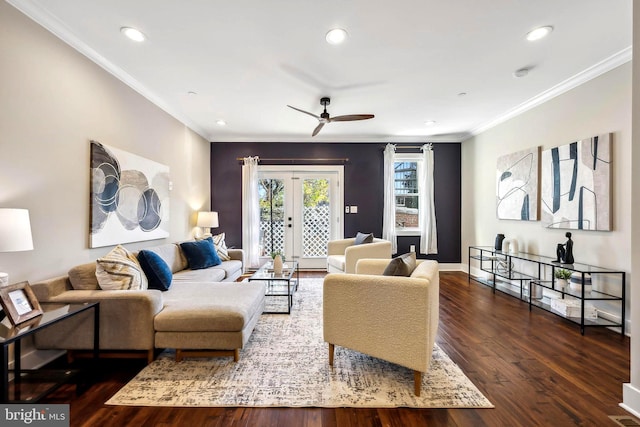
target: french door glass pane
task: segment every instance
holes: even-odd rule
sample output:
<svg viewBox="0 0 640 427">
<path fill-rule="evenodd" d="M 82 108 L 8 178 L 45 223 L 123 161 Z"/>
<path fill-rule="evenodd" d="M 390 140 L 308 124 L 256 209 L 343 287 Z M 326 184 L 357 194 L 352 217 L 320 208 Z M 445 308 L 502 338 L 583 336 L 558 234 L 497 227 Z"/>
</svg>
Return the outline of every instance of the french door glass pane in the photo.
<svg viewBox="0 0 640 427">
<path fill-rule="evenodd" d="M 303 179 L 303 257 L 322 257 L 326 256 L 326 250 L 330 235 L 330 224 L 329 183 L 329 179 Z"/>
<path fill-rule="evenodd" d="M 284 254 L 284 229 L 285 219 L 284 204 L 285 200 L 284 183 L 283 179 L 260 179 L 258 187 L 260 211 L 260 256 L 267 256 L 275 252 L 279 252 Z"/>
</svg>

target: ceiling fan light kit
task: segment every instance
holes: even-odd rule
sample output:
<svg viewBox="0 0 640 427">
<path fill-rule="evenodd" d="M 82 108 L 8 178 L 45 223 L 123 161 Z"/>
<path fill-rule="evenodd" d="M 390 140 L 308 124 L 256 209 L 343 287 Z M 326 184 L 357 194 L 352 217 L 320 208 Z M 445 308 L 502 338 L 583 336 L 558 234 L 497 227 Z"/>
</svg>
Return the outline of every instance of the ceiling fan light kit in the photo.
<svg viewBox="0 0 640 427">
<path fill-rule="evenodd" d="M 331 117 L 327 111 L 327 107 L 330 103 L 330 97 L 321 97 L 320 103 L 324 108 L 323 114 L 322 112 L 320 116 L 317 115 L 290 105 L 286 106 L 295 110 L 311 116 L 317 119 L 319 123 L 316 127 L 312 133 L 312 137 L 316 136 L 324 126 L 326 124 L 337 121 L 353 121 L 370 119 L 376 117 L 372 114 L 360 114 L 346 115 Z"/>
</svg>

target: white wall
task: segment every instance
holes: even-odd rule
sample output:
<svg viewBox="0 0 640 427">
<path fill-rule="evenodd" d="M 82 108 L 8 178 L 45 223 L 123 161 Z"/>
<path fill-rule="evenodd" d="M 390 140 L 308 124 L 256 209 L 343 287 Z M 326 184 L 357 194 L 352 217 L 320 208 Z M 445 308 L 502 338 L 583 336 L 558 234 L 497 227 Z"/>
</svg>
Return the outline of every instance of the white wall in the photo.
<svg viewBox="0 0 640 427">
<path fill-rule="evenodd" d="M 9 272 L 11 283 L 22 280 L 34 281 L 63 274 L 73 265 L 91 261 L 107 252 L 110 248 L 88 249 L 89 211 L 89 141 L 93 139 L 170 166 L 172 183 L 169 242 L 189 237 L 195 223 L 193 213 L 203 207 L 208 210 L 210 202 L 209 163 L 209 143 L 101 68 L 4 2 L 0 2 L 0 59 L 2 64 L 0 78 L 0 207 L 29 208 L 35 250 L 28 252 L 0 253 L 0 271 Z M 158 244 L 163 240 L 125 245 L 131 249 Z"/>
<path fill-rule="evenodd" d="M 636 165 L 631 175 L 632 187 L 631 199 L 632 205 L 637 208 L 632 212 L 632 230 L 631 261 L 633 265 L 640 266 L 640 210 L 636 207 L 640 206 L 640 170 L 637 166 L 640 162 L 640 61 L 633 60 L 633 101 L 632 112 L 633 132 L 633 145 L 629 155 L 632 164 Z M 640 339 L 637 334 L 631 338 L 630 353 L 630 382 L 623 387 L 623 407 L 636 415 L 640 417 Z M 633 7 L 633 54 L 636 59 L 640 54 L 640 7 Z M 631 316 L 632 328 L 640 330 L 640 305 L 636 298 L 631 305 Z"/>
<path fill-rule="evenodd" d="M 632 334 L 640 325 L 638 318 L 638 304 L 632 301 L 637 286 L 633 280 L 635 273 L 633 267 L 640 264 L 640 168 L 631 166 L 640 164 L 640 132 L 636 127 L 632 143 L 632 63 L 627 63 L 496 127 L 462 143 L 463 186 L 462 191 L 462 258 L 466 261 L 468 245 L 493 245 L 496 233 L 504 233 L 507 238 L 518 238 L 521 250 L 554 257 L 556 244 L 565 241 L 564 230 L 545 229 L 541 222 L 498 220 L 495 214 L 495 169 L 498 156 L 537 146 L 543 150 L 607 132 L 613 133 L 612 198 L 613 232 L 596 232 L 573 230 L 574 254 L 576 261 L 627 271 L 627 294 L 626 315 L 627 333 Z M 640 417 L 640 338 L 631 338 L 631 383 L 623 385 L 623 406 Z M 634 123 L 640 123 L 640 68 L 636 63 L 634 74 Z M 640 35 L 634 30 L 634 46 L 640 46 Z M 640 13 L 634 9 L 636 29 L 640 24 Z"/>
<path fill-rule="evenodd" d="M 544 150 L 603 133 L 612 133 L 613 164 L 612 169 L 612 192 L 613 232 L 601 232 L 572 230 L 574 245 L 574 256 L 577 261 L 627 271 L 627 284 L 632 284 L 631 232 L 632 210 L 631 197 L 632 166 L 631 151 L 631 63 L 627 63 L 570 91 L 464 142 L 462 146 L 463 193 L 462 198 L 462 259 L 467 260 L 467 249 L 469 245 L 493 245 L 497 233 L 504 233 L 507 238 L 516 238 L 522 251 L 555 257 L 556 244 L 566 241 L 565 230 L 545 228 L 540 221 L 497 220 L 495 211 L 496 183 L 496 160 L 500 156 L 528 148 L 539 146 Z M 630 300 L 628 291 L 627 308 Z"/>
</svg>

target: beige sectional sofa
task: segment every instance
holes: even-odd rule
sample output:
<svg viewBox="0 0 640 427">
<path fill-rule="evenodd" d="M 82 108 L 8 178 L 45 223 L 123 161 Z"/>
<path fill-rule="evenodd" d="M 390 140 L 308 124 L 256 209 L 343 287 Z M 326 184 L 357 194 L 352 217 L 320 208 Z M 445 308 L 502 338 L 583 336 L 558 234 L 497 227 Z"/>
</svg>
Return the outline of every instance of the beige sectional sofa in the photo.
<svg viewBox="0 0 640 427">
<path fill-rule="evenodd" d="M 154 349 L 176 348 L 176 358 L 181 359 L 185 354 L 202 355 L 231 355 L 238 361 L 240 350 L 246 343 L 264 308 L 265 300 L 265 288 L 262 282 L 234 282 L 243 273 L 244 255 L 243 250 L 233 249 L 227 250 L 231 259 L 217 266 L 198 270 L 190 270 L 179 244 L 170 243 L 144 249 L 153 251 L 163 259 L 172 271 L 171 287 L 165 292 L 156 289 L 136 290 L 101 290 L 95 276 L 96 262 L 73 267 L 67 275 L 32 284 L 35 294 L 40 302 L 74 303 L 100 301 L 100 350 L 112 352 L 139 350 L 151 361 L 154 357 Z M 86 315 L 74 317 L 47 329 L 46 333 L 36 334 L 35 343 L 38 349 L 87 350 L 92 348 L 93 318 L 91 312 Z"/>
</svg>

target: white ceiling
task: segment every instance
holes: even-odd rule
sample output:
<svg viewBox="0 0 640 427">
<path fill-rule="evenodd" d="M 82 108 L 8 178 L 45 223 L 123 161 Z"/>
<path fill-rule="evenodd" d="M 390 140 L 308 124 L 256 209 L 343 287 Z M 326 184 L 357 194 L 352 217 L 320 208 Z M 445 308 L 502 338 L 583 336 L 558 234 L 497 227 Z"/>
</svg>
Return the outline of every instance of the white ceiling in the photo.
<svg viewBox="0 0 640 427">
<path fill-rule="evenodd" d="M 359 141 L 461 141 L 631 59 L 632 21 L 632 0 L 258 0 L 186 0 L 182 1 L 124 0 L 6 0 L 128 84 L 210 141 L 313 141 L 336 142 Z M 289 104 L 319 115 L 322 110 L 318 100 L 323 96 L 331 96 L 330 115 L 371 113 L 377 116 L 372 120 L 330 123 L 312 140 L 311 133 L 318 122 L 312 117 L 285 107 Z M 348 30 L 349 38 L 340 47 L 326 44 L 325 33 L 336 26 Z M 554 30 L 548 38 L 535 42 L 525 41 L 526 32 L 540 25 L 554 25 Z M 143 43 L 133 43 L 120 33 L 121 26 L 134 26 L 149 38 Z M 523 66 L 532 68 L 527 77 L 515 78 L 512 73 Z M 228 122 L 224 128 L 215 124 L 218 118 Z M 426 120 L 436 120 L 435 126 L 424 126 Z"/>
</svg>

